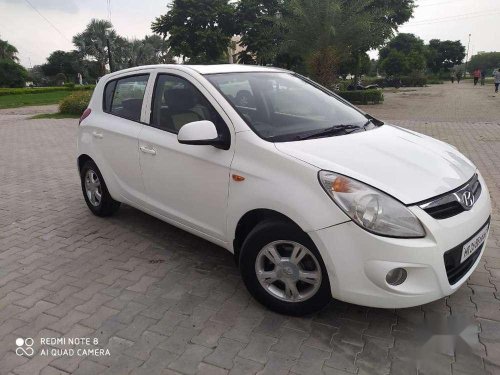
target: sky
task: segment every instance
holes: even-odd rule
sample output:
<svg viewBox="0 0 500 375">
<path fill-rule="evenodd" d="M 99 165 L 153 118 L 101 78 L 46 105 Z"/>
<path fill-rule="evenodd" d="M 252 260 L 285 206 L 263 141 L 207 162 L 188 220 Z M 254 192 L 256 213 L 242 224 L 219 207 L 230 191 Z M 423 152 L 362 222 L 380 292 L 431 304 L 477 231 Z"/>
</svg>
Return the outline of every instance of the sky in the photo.
<svg viewBox="0 0 500 375">
<path fill-rule="evenodd" d="M 150 26 L 155 17 L 167 12 L 167 0 L 87 0 L 83 1 L 73 0 L 0 0 L 0 39 L 7 40 L 19 50 L 20 63 L 28 68 L 34 65 L 43 64 L 50 53 L 56 50 L 73 50 L 72 36 L 82 31 L 91 18 L 110 19 L 119 35 L 131 38 L 141 38 L 151 33 Z M 416 0 L 417 8 L 412 19 L 400 28 L 401 32 L 414 33 L 428 43 L 429 39 L 460 40 L 466 47 L 471 33 L 470 56 L 480 51 L 500 51 L 500 38 L 498 34 L 500 22 L 500 0 Z M 370 52 L 371 57 L 376 57 L 377 52 Z M 111 5 L 108 12 L 108 1 Z"/>
</svg>

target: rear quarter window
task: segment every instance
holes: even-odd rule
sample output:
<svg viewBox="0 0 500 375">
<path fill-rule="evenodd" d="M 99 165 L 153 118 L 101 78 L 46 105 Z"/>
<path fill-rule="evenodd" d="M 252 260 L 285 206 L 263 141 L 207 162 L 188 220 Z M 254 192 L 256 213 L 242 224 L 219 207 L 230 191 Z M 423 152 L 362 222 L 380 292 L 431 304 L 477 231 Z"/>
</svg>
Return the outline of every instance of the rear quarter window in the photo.
<svg viewBox="0 0 500 375">
<path fill-rule="evenodd" d="M 149 73 L 143 75 L 138 75 L 121 78 L 108 82 L 104 90 L 103 108 L 105 112 L 134 121 L 140 122 L 143 100 L 149 77 Z"/>
</svg>

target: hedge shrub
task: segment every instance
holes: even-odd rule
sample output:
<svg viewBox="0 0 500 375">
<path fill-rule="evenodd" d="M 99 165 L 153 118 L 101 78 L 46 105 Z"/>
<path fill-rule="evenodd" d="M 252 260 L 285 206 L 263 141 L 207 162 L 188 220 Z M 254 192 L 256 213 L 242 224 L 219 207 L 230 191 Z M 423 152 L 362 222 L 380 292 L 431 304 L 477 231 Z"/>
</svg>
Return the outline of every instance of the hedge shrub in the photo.
<svg viewBox="0 0 500 375">
<path fill-rule="evenodd" d="M 382 91 L 383 90 L 375 89 L 373 90 L 367 90 L 345 91 L 341 91 L 337 92 L 337 94 L 348 101 L 353 104 L 370 104 L 368 103 L 377 104 L 382 103 L 384 99 Z"/>
<path fill-rule="evenodd" d="M 442 79 L 438 78 L 428 78 L 427 80 L 427 84 L 444 84 L 444 81 Z"/>
<path fill-rule="evenodd" d="M 0 96 L 10 95 L 25 94 L 41 94 L 50 92 L 63 91 L 86 91 L 94 89 L 95 85 L 81 85 L 83 86 L 68 87 L 64 86 L 48 87 L 36 87 L 30 88 L 32 87 L 14 88 L 0 88 Z"/>
<path fill-rule="evenodd" d="M 59 108 L 59 112 L 65 114 L 77 115 L 81 115 L 88 106 L 92 93 L 93 92 L 87 91 L 79 91 L 81 92 L 76 92 L 70 95 L 61 101 Z"/>
<path fill-rule="evenodd" d="M 422 87 L 426 86 L 427 82 L 427 78 L 424 76 L 404 76 L 400 78 L 401 82 L 402 87 Z"/>
</svg>

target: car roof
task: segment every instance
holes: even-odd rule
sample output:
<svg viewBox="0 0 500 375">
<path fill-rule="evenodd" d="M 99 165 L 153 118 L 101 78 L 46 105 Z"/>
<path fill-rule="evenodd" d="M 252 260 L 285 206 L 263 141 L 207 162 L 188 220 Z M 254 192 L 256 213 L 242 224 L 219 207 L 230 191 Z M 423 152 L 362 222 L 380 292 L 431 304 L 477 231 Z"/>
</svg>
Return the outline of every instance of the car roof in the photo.
<svg viewBox="0 0 500 375">
<path fill-rule="evenodd" d="M 172 68 L 183 71 L 194 71 L 203 75 L 207 74 L 230 73 L 257 72 L 284 72 L 287 71 L 279 68 L 258 66 L 256 65 L 232 64 L 202 65 L 167 64 L 159 64 L 153 65 L 139 66 L 118 71 L 109 74 L 105 77 L 111 78 L 117 75 L 130 72 L 130 73 L 137 72 L 148 69 Z"/>
<path fill-rule="evenodd" d="M 254 65 L 234 64 L 219 64 L 217 65 L 187 65 L 185 66 L 196 71 L 201 74 L 231 73 L 240 72 L 280 72 L 284 70 L 272 67 L 266 67 Z"/>
</svg>

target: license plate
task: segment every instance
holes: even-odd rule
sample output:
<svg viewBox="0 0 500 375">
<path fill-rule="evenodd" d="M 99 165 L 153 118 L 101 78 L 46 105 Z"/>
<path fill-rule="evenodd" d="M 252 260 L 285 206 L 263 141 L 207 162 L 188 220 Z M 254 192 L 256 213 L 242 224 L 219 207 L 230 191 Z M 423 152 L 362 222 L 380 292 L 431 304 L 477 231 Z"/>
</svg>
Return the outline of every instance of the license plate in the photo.
<svg viewBox="0 0 500 375">
<path fill-rule="evenodd" d="M 485 240 L 488 233 L 489 225 L 487 225 L 469 241 L 463 246 L 461 259 L 460 263 L 464 262 L 467 259 L 483 244 Z"/>
</svg>

